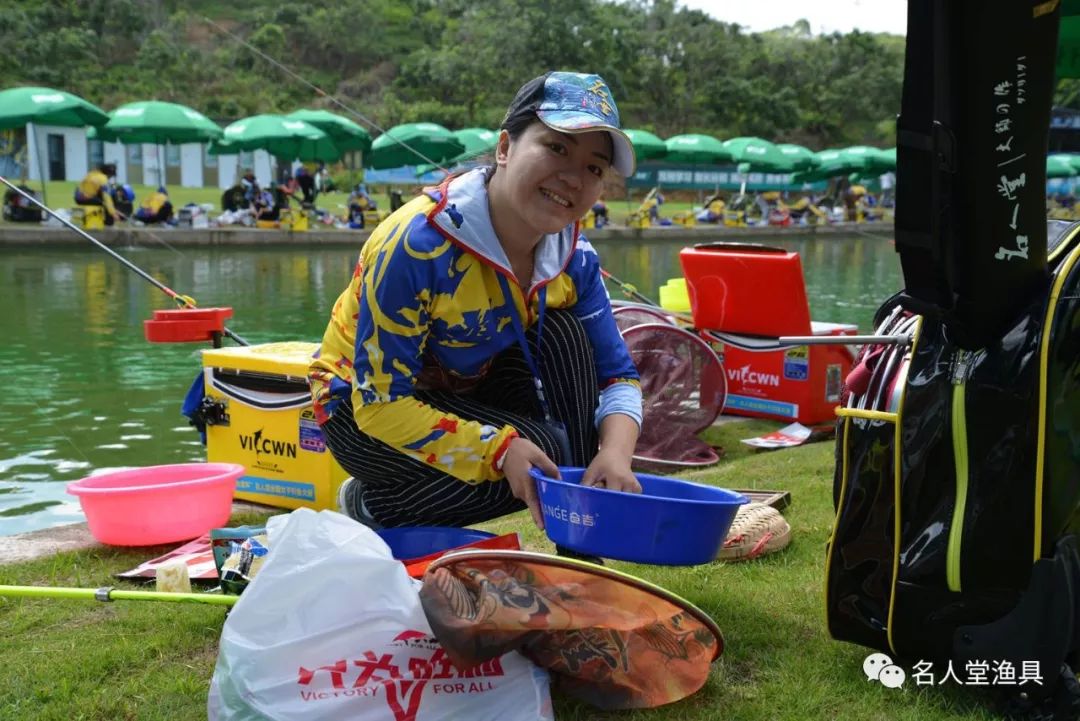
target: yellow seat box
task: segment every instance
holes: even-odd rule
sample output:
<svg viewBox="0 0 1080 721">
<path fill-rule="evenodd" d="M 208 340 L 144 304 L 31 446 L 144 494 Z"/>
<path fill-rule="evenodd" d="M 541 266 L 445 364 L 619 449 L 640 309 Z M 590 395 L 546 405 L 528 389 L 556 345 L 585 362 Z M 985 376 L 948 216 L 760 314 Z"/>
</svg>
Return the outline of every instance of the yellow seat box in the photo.
<svg viewBox="0 0 1080 721">
<path fill-rule="evenodd" d="M 300 209 L 282 209 L 280 217 L 280 228 L 295 231 L 307 231 L 310 227 L 310 217 L 307 211 Z"/>
<path fill-rule="evenodd" d="M 741 210 L 724 210 L 723 224 L 728 227 L 747 227 L 745 212 Z"/>
<path fill-rule="evenodd" d="M 101 230 L 105 228 L 105 210 L 103 206 L 97 205 L 80 205 L 71 210 L 71 220 L 73 224 L 86 230 Z"/>
<path fill-rule="evenodd" d="M 336 508 L 336 492 L 347 474 L 332 457 L 314 415 L 306 378 L 308 364 L 318 344 L 305 342 L 280 342 L 249 346 L 202 350 L 205 394 L 213 409 L 207 427 L 207 461 L 238 463 L 246 467 L 246 473 L 237 482 L 236 498 L 283 508 L 309 507 L 315 509 Z"/>
<path fill-rule="evenodd" d="M 388 213 L 384 211 L 376 209 L 368 209 L 363 211 L 363 213 L 365 228 L 372 229 L 388 217 Z"/>
<path fill-rule="evenodd" d="M 672 215 L 672 222 L 675 224 L 689 227 L 697 225 L 696 217 L 692 211 L 678 211 Z"/>
</svg>

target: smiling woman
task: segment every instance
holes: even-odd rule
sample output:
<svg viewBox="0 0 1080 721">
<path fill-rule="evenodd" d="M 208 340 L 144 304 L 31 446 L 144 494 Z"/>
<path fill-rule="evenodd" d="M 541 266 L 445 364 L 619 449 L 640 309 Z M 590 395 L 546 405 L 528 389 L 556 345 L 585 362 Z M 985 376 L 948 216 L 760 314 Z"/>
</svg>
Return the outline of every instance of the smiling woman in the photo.
<svg viewBox="0 0 1080 721">
<path fill-rule="evenodd" d="M 510 259 L 521 285 L 527 287 L 531 278 L 532 258 L 537 236 L 557 232 L 580 217 L 596 202 L 603 188 L 603 176 L 610 168 L 613 142 L 607 133 L 592 132 L 577 136 L 565 133 L 533 121 L 523 129 L 507 130 L 501 135 L 496 150 L 496 162 L 507 170 L 493 175 L 489 184 L 493 227 Z M 528 269 L 528 275 L 517 273 L 519 265 Z"/>
<path fill-rule="evenodd" d="M 363 248 L 352 282 L 339 298 L 310 373 L 315 408 L 332 454 L 352 476 L 339 495 L 342 511 L 370 525 L 469 525 L 528 507 L 539 527 L 544 523 L 529 469 L 534 466 L 557 478 L 559 465 L 586 467 L 583 483 L 627 491 L 641 491 L 629 467 L 641 420 L 641 395 L 636 371 L 615 324 L 594 249 L 580 234 L 577 220 L 598 200 L 606 173 L 633 174 L 634 148 L 620 128 L 617 106 L 600 76 L 554 71 L 526 83 L 511 102 L 498 137 L 494 165 L 454 176 L 399 209 L 376 229 Z"/>
</svg>

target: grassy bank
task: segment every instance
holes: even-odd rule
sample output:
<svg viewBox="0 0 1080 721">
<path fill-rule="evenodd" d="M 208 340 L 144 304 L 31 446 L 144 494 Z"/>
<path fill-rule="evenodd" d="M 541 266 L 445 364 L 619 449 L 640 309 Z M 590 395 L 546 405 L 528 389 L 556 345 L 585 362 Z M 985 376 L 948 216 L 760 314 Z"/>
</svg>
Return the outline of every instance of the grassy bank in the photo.
<svg viewBox="0 0 1080 721">
<path fill-rule="evenodd" d="M 612 719 L 672 721 L 807 719 L 880 720 L 994 719 L 966 689 L 953 686 L 888 688 L 868 682 L 861 669 L 868 650 L 831 640 L 825 632 L 822 593 L 825 543 L 831 528 L 832 441 L 770 453 L 753 452 L 737 440 L 777 428 L 777 423 L 738 422 L 711 429 L 709 441 L 727 449 L 721 465 L 694 475 L 699 480 L 731 488 L 783 489 L 791 491 L 793 503 L 784 513 L 793 527 L 793 544 L 781 553 L 741 564 L 670 568 L 611 562 L 612 566 L 647 579 L 682 595 L 712 616 L 724 632 L 727 647 L 702 691 L 677 704 L 648 711 L 600 712 L 556 696 L 557 719 Z M 225 613 L 223 608 L 140 602 L 98 602 L 0 598 L 0 718 L 10 721 L 21 719 L 196 719 L 205 717 L 205 700 Z M 0 584 L 96 587 L 107 585 L 130 587 L 110 577 L 168 549 L 123 549 L 103 547 L 0 568 Z M 528 548 L 551 551 L 551 545 L 520 513 L 484 526 L 498 532 L 518 530 Z M 261 521 L 266 517 L 246 515 L 232 519 L 233 525 Z"/>
</svg>

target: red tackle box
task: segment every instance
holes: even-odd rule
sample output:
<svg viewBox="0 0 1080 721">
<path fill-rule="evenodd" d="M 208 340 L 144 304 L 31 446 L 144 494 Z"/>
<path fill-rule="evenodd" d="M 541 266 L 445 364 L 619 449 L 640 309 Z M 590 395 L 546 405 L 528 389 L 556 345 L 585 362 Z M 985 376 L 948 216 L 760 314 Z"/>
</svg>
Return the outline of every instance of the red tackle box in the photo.
<svg viewBox="0 0 1080 721">
<path fill-rule="evenodd" d="M 713 243 L 682 249 L 680 256 L 696 328 L 749 337 L 852 335 L 858 331 L 856 325 L 811 321 L 799 255 L 789 250 L 753 244 Z M 853 354 L 847 345 L 807 345 L 775 350 L 752 350 L 727 343 L 723 347 L 723 363 L 729 389 L 724 413 L 792 421 L 810 425 L 831 420 L 845 379 L 853 364 Z"/>
</svg>

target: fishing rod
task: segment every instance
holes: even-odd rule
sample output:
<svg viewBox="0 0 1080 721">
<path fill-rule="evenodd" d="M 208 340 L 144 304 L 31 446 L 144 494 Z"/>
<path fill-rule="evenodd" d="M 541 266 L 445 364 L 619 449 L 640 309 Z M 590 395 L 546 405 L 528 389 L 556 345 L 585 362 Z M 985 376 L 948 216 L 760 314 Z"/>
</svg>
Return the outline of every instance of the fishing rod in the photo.
<svg viewBox="0 0 1080 721">
<path fill-rule="evenodd" d="M 850 345 L 873 344 L 908 346 L 912 341 L 912 335 L 902 333 L 890 335 L 835 335 L 783 336 L 773 337 L 741 335 L 705 329 L 703 333 L 713 339 L 749 351 L 770 351 L 808 345 Z"/>
<path fill-rule="evenodd" d="M 0 585 L 0 597 L 33 598 L 49 598 L 83 600 L 96 600 L 102 602 L 109 602 L 121 600 L 132 601 L 149 601 L 205 604 L 227 606 L 234 606 L 240 596 L 203 593 L 173 593 L 165 592 L 124 590 L 111 587 L 92 588 L 16 586 Z"/>
<path fill-rule="evenodd" d="M 197 308 L 197 302 L 189 296 L 178 293 L 82 229 L 76 226 L 67 219 L 11 182 L 5 176 L 0 176 L 0 182 L 22 197 L 47 213 L 69 229 L 73 231 L 99 248 L 144 279 L 162 291 L 172 299 L 182 308 Z M 246 346 L 251 344 L 229 329 L 223 328 L 222 333 L 240 345 Z"/>
<path fill-rule="evenodd" d="M 621 280 L 603 268 L 601 266 L 600 271 L 602 276 L 607 280 L 617 285 L 622 292 L 627 296 L 652 307 L 661 307 L 657 303 L 638 291 L 635 286 L 627 282 Z"/>
<path fill-rule="evenodd" d="M 202 16 L 202 20 L 211 27 L 226 36 L 230 38 L 297 81 L 308 87 L 327 100 L 347 113 L 355 117 L 381 134 L 386 134 L 386 130 L 377 123 L 297 73 L 281 62 L 259 49 L 255 47 L 239 36 L 218 24 L 206 16 Z M 389 138 L 427 163 L 446 173 L 450 173 L 442 164 L 431 159 L 405 142 L 389 134 Z"/>
</svg>

